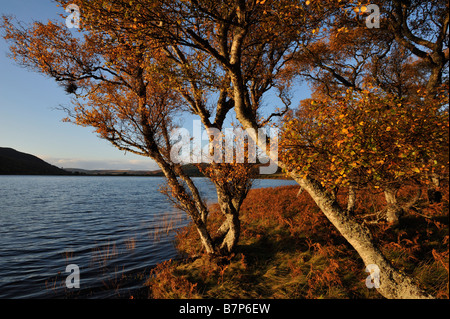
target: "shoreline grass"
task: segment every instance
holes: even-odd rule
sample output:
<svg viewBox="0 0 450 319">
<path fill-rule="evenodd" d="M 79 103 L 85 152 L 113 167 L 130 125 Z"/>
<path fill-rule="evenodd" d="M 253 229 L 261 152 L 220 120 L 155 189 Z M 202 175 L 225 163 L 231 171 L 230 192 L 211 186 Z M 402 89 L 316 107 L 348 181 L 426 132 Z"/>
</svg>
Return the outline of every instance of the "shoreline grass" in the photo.
<svg viewBox="0 0 450 319">
<path fill-rule="evenodd" d="M 384 298 L 374 289 L 368 289 L 364 283 L 368 274 L 362 261 L 354 250 L 340 235 L 320 211 L 306 192 L 298 193 L 298 185 L 272 188 L 256 189 L 250 191 L 241 209 L 241 237 L 235 253 L 228 257 L 210 257 L 202 254 L 198 234 L 191 225 L 177 232 L 177 248 L 185 258 L 181 260 L 164 262 L 154 268 L 146 282 L 149 297 L 157 299 L 184 298 L 241 298 L 313 299 L 320 298 Z M 448 203 L 448 189 L 447 185 L 442 203 L 430 205 L 425 198 L 419 202 L 420 213 L 414 210 L 406 211 L 398 226 L 392 227 L 382 222 L 369 225 L 380 248 L 394 266 L 414 278 L 423 289 L 438 298 L 449 298 Z M 362 216 L 379 211 L 385 204 L 382 194 L 369 194 L 362 192 L 358 195 L 358 204 L 354 215 L 363 222 Z M 222 220 L 217 206 L 213 205 L 209 225 L 212 231 L 218 228 Z M 415 192 L 410 186 L 401 191 L 404 196 Z M 345 203 L 346 193 L 338 194 L 338 200 Z"/>
</svg>

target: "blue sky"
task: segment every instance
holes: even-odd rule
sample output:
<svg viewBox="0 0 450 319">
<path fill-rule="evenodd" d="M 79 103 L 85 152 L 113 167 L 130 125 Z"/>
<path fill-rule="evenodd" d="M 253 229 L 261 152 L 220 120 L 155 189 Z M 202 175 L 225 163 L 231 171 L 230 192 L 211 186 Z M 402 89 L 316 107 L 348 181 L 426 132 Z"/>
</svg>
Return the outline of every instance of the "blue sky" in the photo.
<svg viewBox="0 0 450 319">
<path fill-rule="evenodd" d="M 107 142 L 97 137 L 92 128 L 85 128 L 60 121 L 66 115 L 55 108 L 62 104 L 68 105 L 71 97 L 51 79 L 20 67 L 7 57 L 8 47 L 4 39 L 0 37 L 0 147 L 11 147 L 19 151 L 32 154 L 60 167 L 74 167 L 88 169 L 158 169 L 150 159 L 117 150 Z M 0 0 L 0 14 L 13 15 L 20 21 L 28 23 L 34 21 L 46 21 L 50 19 L 63 19 L 58 15 L 65 12 L 50 0 L 16 0 L 12 1 Z"/>
<path fill-rule="evenodd" d="M 85 128 L 60 121 L 66 114 L 56 108 L 60 105 L 68 105 L 71 97 L 51 79 L 20 67 L 7 57 L 8 46 L 5 40 L 0 37 L 0 147 L 10 147 L 22 152 L 33 154 L 59 167 L 72 167 L 87 169 L 120 169 L 149 170 L 158 169 L 152 160 L 115 149 L 108 142 L 97 137 L 92 128 Z M 27 23 L 35 21 L 46 21 L 50 19 L 64 19 L 58 15 L 64 12 L 62 8 L 56 7 L 55 3 L 49 0 L 0 0 L 0 15 L 13 15 L 20 21 Z M 293 106 L 297 105 L 300 98 L 309 97 L 309 91 L 305 86 L 297 88 Z M 189 124 L 185 123 L 188 129 Z"/>
</svg>

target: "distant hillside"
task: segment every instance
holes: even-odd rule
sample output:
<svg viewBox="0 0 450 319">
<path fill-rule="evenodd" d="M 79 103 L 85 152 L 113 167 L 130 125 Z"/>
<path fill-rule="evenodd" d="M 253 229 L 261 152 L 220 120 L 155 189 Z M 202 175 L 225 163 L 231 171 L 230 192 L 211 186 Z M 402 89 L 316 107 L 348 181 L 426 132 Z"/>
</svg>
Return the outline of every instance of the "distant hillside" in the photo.
<svg viewBox="0 0 450 319">
<path fill-rule="evenodd" d="M 117 176 L 149 176 L 160 177 L 164 176 L 162 170 L 145 171 L 143 170 L 90 170 L 75 168 L 66 168 L 64 169 L 74 175 L 94 175 Z M 191 164 L 183 165 L 183 170 L 190 176 L 194 177 L 199 176 L 199 177 L 203 176 L 198 169 L 198 168 Z"/>
<path fill-rule="evenodd" d="M 159 174 L 160 170 L 156 171 L 133 170 L 100 170 L 102 169 L 96 170 L 91 170 L 76 168 L 63 168 L 68 172 L 69 172 L 73 175 L 84 175 L 95 176 L 99 175 L 104 176 L 160 176 L 156 174 Z"/>
<path fill-rule="evenodd" d="M 164 177 L 162 170 L 145 171 L 141 170 L 90 170 L 75 168 L 63 168 L 68 172 L 74 175 L 83 175 L 106 176 L 143 176 Z M 182 168 L 187 175 L 191 177 L 202 177 L 204 176 L 196 166 L 192 164 L 185 164 Z M 272 178 L 285 179 L 286 177 L 279 167 L 276 173 L 268 175 L 260 175 L 257 167 L 255 167 L 254 172 L 254 178 Z"/>
<path fill-rule="evenodd" d="M 93 175 L 116 176 L 164 176 L 161 170 L 148 171 L 118 170 L 89 170 L 74 168 L 67 168 L 63 170 L 44 161 L 35 156 L 17 151 L 11 148 L 4 148 L 0 147 L 0 175 Z M 192 177 L 200 177 L 204 176 L 196 166 L 192 164 L 187 164 L 182 167 L 186 174 Z M 259 175 L 259 171 L 255 166 L 255 173 L 254 178 L 285 178 L 279 169 L 276 174 L 268 175 Z"/>
<path fill-rule="evenodd" d="M 65 175 L 69 173 L 42 160 L 35 156 L 17 151 L 11 148 L 4 148 L 0 147 L 0 175 Z"/>
</svg>

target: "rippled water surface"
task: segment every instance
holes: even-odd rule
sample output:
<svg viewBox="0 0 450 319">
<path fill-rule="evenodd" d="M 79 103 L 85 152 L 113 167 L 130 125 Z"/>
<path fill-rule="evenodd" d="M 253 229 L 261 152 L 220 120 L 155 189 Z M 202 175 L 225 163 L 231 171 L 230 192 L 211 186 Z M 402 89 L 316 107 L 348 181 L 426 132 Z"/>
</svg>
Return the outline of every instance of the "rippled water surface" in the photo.
<svg viewBox="0 0 450 319">
<path fill-rule="evenodd" d="M 185 214 L 174 209 L 166 197 L 159 192 L 159 187 L 165 183 L 163 178 L 152 177 L 28 176 L 0 176 L 0 298 L 46 298 L 63 297 L 76 290 L 65 288 L 66 266 L 74 263 L 80 268 L 80 288 L 76 291 L 79 296 L 91 298 L 126 297 L 131 290 L 141 286 L 143 279 L 141 274 L 159 262 L 178 257 L 173 245 L 174 232 L 189 222 Z M 215 192 L 208 180 L 195 177 L 195 182 L 211 203 L 215 201 Z M 276 180 L 256 180 L 253 187 L 267 187 L 296 184 L 292 181 Z"/>
</svg>

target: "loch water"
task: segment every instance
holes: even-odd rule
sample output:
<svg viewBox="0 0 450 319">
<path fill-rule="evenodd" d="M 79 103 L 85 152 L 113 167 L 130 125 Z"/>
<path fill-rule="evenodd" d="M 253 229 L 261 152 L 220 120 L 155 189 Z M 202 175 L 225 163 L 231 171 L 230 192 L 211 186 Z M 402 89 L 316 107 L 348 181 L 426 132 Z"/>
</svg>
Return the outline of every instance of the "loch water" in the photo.
<svg viewBox="0 0 450 319">
<path fill-rule="evenodd" d="M 70 296 L 85 298 L 126 298 L 131 296 L 132 292 L 141 287 L 145 279 L 143 275 L 160 262 L 179 257 L 174 245 L 175 232 L 189 223 L 187 215 L 175 208 L 158 189 L 166 183 L 163 177 L 117 176 L 0 176 L 0 298 L 65 298 Z M 206 178 L 193 178 L 196 184 L 210 204 L 216 201 L 215 189 Z M 295 185 L 295 181 L 272 179 L 254 180 L 253 188 Z M 67 288 L 66 279 L 73 274 L 70 264 L 79 268 L 79 288 Z"/>
</svg>

